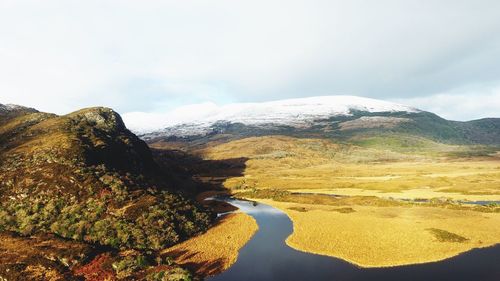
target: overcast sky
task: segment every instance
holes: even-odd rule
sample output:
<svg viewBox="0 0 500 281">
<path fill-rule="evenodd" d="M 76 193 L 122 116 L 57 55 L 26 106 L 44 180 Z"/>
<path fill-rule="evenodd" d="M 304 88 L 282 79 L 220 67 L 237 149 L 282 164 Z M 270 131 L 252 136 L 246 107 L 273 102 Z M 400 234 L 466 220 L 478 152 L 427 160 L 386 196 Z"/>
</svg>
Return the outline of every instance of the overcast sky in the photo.
<svg viewBox="0 0 500 281">
<path fill-rule="evenodd" d="M 211 101 L 220 104 L 325 95 L 347 94 L 396 101 L 434 112 L 450 119 L 465 120 L 489 116 L 500 118 L 500 1 L 469 0 L 361 1 L 352 0 L 338 1 L 213 0 L 199 1 L 182 0 L 168 1 L 90 1 L 49 1 L 0 0 L 0 103 L 15 103 L 62 114 L 84 107 L 98 105 L 109 106 L 121 113 L 134 112 L 165 112 L 182 105 Z"/>
</svg>

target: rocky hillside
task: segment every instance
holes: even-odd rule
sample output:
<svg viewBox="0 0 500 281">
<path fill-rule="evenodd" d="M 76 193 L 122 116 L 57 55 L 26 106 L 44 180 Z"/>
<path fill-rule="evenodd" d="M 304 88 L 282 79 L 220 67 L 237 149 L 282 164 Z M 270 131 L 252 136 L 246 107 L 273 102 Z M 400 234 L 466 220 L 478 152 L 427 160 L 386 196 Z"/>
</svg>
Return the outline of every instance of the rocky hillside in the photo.
<svg viewBox="0 0 500 281">
<path fill-rule="evenodd" d="M 154 161 L 147 145 L 128 130 L 117 113 L 107 108 L 88 108 L 63 116 L 44 113 L 25 107 L 0 105 L 0 232 L 13 233 L 26 237 L 53 234 L 55 239 L 64 238 L 90 245 L 95 249 L 131 250 L 151 254 L 207 229 L 212 219 L 211 214 L 172 190 L 178 188 L 165 179 Z M 13 259 L 13 263 L 0 265 L 0 276 L 12 280 L 9 274 L 29 273 L 33 266 L 48 267 L 47 263 L 31 264 Z M 73 270 L 78 265 L 61 261 L 57 263 L 59 267 L 56 272 Z M 108 263 L 107 269 L 119 275 L 120 265 Z M 129 260 L 132 268 L 137 260 L 135 256 Z M 42 280 L 49 280 L 39 274 Z M 149 263 L 146 258 L 142 265 Z"/>
</svg>

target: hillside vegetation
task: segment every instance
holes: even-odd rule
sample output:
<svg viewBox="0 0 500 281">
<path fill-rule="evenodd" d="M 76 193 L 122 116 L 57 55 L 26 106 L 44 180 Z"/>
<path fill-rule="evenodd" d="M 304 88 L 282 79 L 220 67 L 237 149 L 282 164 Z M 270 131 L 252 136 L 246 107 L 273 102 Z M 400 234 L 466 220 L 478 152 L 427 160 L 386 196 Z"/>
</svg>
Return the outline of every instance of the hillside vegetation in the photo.
<svg viewBox="0 0 500 281">
<path fill-rule="evenodd" d="M 18 107 L 0 110 L 0 231 L 10 231 L 26 237 L 46 233 L 52 233 L 59 237 L 87 243 L 103 249 L 158 251 L 207 230 L 213 218 L 211 214 L 174 190 L 180 188 L 169 184 L 156 165 L 146 144 L 126 129 L 119 115 L 108 108 L 94 108 L 84 109 L 64 116 L 42 113 L 32 109 Z M 12 262 L 11 266 L 17 272 L 28 270 L 29 264 Z M 0 276 L 8 278 L 9 266 L 1 265 Z M 63 269 L 74 266 L 62 264 Z M 113 270 L 120 271 L 119 265 Z"/>
</svg>

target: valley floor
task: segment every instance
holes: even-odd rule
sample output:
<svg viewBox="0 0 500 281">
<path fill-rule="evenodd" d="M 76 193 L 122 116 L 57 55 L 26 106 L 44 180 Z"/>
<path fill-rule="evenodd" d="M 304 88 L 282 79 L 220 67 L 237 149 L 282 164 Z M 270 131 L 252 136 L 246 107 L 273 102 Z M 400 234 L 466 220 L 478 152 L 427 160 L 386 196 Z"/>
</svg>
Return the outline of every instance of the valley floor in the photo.
<svg viewBox="0 0 500 281">
<path fill-rule="evenodd" d="M 280 209 L 286 213 L 293 221 L 294 229 L 293 233 L 285 242 L 290 246 L 298 250 L 341 258 L 362 267 L 382 267 L 430 262 L 445 259 L 475 248 L 492 246 L 500 242 L 500 213 L 489 213 L 466 210 L 445 209 L 440 207 L 418 206 L 364 206 L 352 204 L 337 206 L 284 202 L 280 202 L 269 199 L 257 199 L 258 201 Z"/>
<path fill-rule="evenodd" d="M 492 148 L 440 144 L 427 140 L 420 145 L 387 147 L 377 141 L 376 146 L 370 145 L 340 144 L 330 140 L 298 138 L 282 136 L 266 136 L 246 138 L 223 143 L 208 143 L 202 147 L 186 148 L 188 152 L 210 161 L 223 161 L 227 159 L 247 159 L 241 174 L 221 179 L 209 173 L 198 176 L 200 180 L 209 182 L 221 181 L 221 185 L 236 196 L 260 201 L 282 210 L 289 216 L 293 223 L 294 230 L 285 243 L 298 250 L 341 258 L 363 267 L 383 267 L 431 262 L 445 259 L 476 248 L 492 246 L 500 242 L 500 154 Z M 467 201 L 489 201 L 485 206 L 463 203 Z"/>
</svg>

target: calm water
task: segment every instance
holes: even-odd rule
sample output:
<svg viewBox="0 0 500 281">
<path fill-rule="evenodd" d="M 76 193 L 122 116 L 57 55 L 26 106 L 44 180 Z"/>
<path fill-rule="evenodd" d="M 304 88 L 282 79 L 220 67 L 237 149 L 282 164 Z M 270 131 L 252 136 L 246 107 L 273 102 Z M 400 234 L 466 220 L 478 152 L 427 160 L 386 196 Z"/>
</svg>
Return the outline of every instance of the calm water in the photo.
<svg viewBox="0 0 500 281">
<path fill-rule="evenodd" d="M 500 244 L 494 247 L 473 250 L 453 258 L 439 262 L 416 265 L 387 268 L 361 269 L 340 259 L 318 255 L 300 252 L 287 246 L 284 241 L 292 232 L 292 222 L 284 213 L 270 206 L 263 204 L 256 205 L 252 202 L 230 199 L 225 200 L 238 207 L 243 211 L 255 218 L 259 226 L 259 230 L 249 242 L 240 251 L 237 262 L 224 273 L 208 279 L 212 281 L 245 280 L 286 280 L 290 281 L 303 280 L 377 280 L 385 281 L 394 280 L 400 281 L 407 280 L 447 280 L 500 281 Z"/>
</svg>

